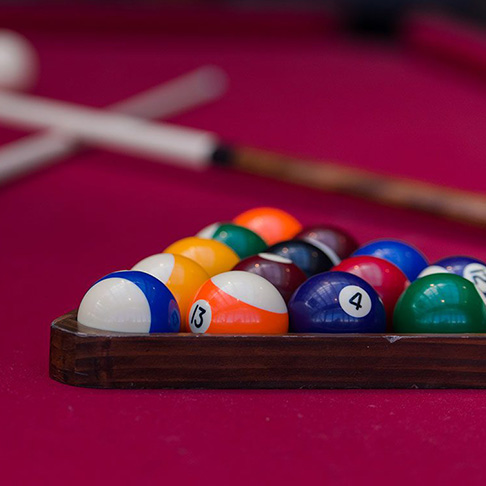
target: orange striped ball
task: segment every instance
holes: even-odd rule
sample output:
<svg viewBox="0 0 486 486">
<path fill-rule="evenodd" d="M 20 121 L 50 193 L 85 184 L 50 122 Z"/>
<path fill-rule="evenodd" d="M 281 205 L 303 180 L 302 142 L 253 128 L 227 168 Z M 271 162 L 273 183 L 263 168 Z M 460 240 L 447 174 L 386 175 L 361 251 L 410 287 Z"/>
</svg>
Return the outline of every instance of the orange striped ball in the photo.
<svg viewBox="0 0 486 486">
<path fill-rule="evenodd" d="M 252 273 L 240 271 L 230 271 L 215 276 L 210 279 L 201 287 L 196 295 L 188 316 L 188 326 L 193 333 L 236 334 L 280 334 L 288 332 L 289 325 L 287 307 L 282 297 L 276 288 L 264 278 Z"/>
</svg>

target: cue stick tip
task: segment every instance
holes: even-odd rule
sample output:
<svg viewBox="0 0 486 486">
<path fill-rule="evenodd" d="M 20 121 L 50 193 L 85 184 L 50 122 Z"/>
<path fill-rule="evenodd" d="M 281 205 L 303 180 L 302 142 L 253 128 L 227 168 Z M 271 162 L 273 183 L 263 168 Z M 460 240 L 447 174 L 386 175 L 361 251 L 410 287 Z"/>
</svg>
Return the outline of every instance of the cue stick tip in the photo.
<svg viewBox="0 0 486 486">
<path fill-rule="evenodd" d="M 221 166 L 226 167 L 231 165 L 234 160 L 235 150 L 233 146 L 227 143 L 218 144 L 215 148 L 210 157 L 211 162 L 216 166 Z"/>
</svg>

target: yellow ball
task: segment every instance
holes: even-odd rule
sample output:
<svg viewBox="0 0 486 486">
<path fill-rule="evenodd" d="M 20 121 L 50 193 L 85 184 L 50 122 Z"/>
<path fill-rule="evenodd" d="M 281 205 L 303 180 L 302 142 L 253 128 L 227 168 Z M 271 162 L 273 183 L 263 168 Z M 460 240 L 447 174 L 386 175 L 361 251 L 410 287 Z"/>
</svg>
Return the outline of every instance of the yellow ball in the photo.
<svg viewBox="0 0 486 486">
<path fill-rule="evenodd" d="M 187 325 L 187 314 L 192 303 L 194 296 L 202 285 L 210 278 L 208 274 L 199 264 L 192 260 L 181 255 L 177 255 L 166 253 L 161 253 L 147 257 L 136 264 L 132 269 L 145 272 L 155 277 L 161 281 L 167 286 L 174 296 L 179 306 L 181 314 L 181 332 L 189 332 Z"/>
<path fill-rule="evenodd" d="M 239 258 L 235 252 L 225 244 L 215 240 L 205 239 L 197 237 L 189 237 L 177 241 L 164 250 L 164 253 L 178 254 L 186 257 L 196 262 L 208 273 L 209 277 L 231 270 L 239 261 Z"/>
</svg>

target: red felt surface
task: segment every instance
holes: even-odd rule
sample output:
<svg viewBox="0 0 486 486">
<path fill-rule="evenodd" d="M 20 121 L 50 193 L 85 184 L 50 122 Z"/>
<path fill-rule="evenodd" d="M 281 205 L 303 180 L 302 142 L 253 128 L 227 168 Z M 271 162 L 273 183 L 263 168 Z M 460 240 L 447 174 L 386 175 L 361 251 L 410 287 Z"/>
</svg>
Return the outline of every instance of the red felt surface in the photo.
<svg viewBox="0 0 486 486">
<path fill-rule="evenodd" d="M 174 482 L 179 479 L 216 484 L 248 484 L 256 479 L 263 483 L 331 481 L 335 484 L 380 482 L 442 484 L 470 479 L 469 484 L 482 484 L 486 431 L 486 394 L 482 391 L 108 391 L 69 388 L 48 378 L 49 322 L 77 305 L 91 283 L 108 272 L 123 268 L 216 220 L 226 220 L 252 205 L 273 205 L 290 211 L 305 223 L 327 222 L 342 225 L 363 242 L 375 237 L 400 237 L 420 246 L 432 260 L 458 252 L 485 258 L 484 231 L 339 196 L 321 194 L 219 169 L 198 175 L 107 152 L 92 150 L 18 184 L 0 189 L 0 301 L 2 329 L 0 344 L 0 414 L 2 482 L 97 483 Z M 43 68 L 37 94 L 98 106 L 109 104 L 209 61 L 227 69 L 232 85 L 225 99 L 174 120 L 191 126 L 215 130 L 229 139 L 284 152 L 341 160 L 353 165 L 481 191 L 485 190 L 484 145 L 486 90 L 484 82 L 417 54 L 371 41 L 363 42 L 314 35 L 290 39 L 207 36 L 107 33 L 62 33 L 24 30 L 38 50 Z M 22 135 L 1 127 L 0 140 L 6 142 Z"/>
</svg>

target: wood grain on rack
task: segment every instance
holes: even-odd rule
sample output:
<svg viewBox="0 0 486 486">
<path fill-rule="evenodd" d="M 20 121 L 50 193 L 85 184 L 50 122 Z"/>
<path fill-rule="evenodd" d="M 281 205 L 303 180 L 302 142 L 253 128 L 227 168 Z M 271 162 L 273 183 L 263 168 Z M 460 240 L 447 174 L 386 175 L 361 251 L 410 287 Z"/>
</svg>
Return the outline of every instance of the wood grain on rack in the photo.
<svg viewBox="0 0 486 486">
<path fill-rule="evenodd" d="M 486 388 L 486 334 L 456 335 L 343 335 L 291 334 L 279 336 L 248 335 L 130 334 L 99 332 L 95 334 L 77 323 L 76 313 L 72 312 L 54 321 L 51 328 L 50 363 L 50 377 L 62 383 L 78 386 L 100 388 L 229 388 L 233 389 L 246 388 L 291 389 L 296 388 Z"/>
</svg>

